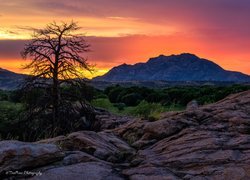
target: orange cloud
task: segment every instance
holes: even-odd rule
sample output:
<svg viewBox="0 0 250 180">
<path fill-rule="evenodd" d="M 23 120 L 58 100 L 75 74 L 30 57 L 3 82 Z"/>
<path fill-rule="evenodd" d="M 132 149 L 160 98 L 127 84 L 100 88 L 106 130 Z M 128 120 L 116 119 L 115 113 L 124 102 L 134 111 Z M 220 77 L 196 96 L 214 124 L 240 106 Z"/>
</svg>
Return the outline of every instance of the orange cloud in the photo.
<svg viewBox="0 0 250 180">
<path fill-rule="evenodd" d="M 189 34 L 176 33 L 168 36 L 154 36 L 138 35 L 119 37 L 86 37 L 86 39 L 91 45 L 92 52 L 82 55 L 88 58 L 89 63 L 96 64 L 96 72 L 92 74 L 87 74 L 88 77 L 91 77 L 103 74 L 113 67 L 123 63 L 133 64 L 139 62 L 146 62 L 150 57 L 154 57 L 163 54 L 167 55 L 174 54 L 179 54 L 185 52 L 193 53 L 201 57 L 212 60 L 227 70 L 241 71 L 249 75 L 250 64 L 249 60 L 250 54 L 247 49 L 242 48 L 238 49 L 233 44 L 229 46 L 228 41 L 216 42 L 211 42 L 207 40 L 208 43 L 204 43 L 204 39 L 200 37 L 187 35 Z M 14 40 L 10 41 L 0 41 L 0 51 L 2 56 L 0 56 L 0 66 L 9 69 L 21 72 L 18 68 L 24 61 L 20 57 L 19 53 L 26 41 L 18 40 L 20 41 Z M 7 43 L 8 47 L 5 46 Z"/>
</svg>

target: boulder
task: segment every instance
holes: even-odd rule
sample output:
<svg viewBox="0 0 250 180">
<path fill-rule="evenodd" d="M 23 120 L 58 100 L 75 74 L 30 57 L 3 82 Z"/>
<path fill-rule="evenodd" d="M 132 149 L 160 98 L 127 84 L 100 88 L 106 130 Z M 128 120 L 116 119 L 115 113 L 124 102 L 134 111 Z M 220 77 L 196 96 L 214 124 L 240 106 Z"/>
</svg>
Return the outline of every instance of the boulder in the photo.
<svg viewBox="0 0 250 180">
<path fill-rule="evenodd" d="M 198 102 L 195 100 L 190 101 L 187 105 L 186 110 L 194 110 L 198 108 L 199 106 Z"/>
<path fill-rule="evenodd" d="M 102 114 L 96 115 L 96 121 L 94 125 L 94 129 L 102 130 L 113 129 L 119 127 L 119 126 L 124 124 L 136 118 L 134 118 L 126 116 L 122 116 L 116 115 L 109 113 L 106 113 Z"/>
<path fill-rule="evenodd" d="M 70 151 L 65 153 L 66 155 L 62 162 L 63 165 L 65 166 L 79 163 L 86 162 L 102 162 L 108 164 L 107 162 L 103 161 L 99 160 L 101 159 L 96 158 L 93 156 L 81 151 Z"/>
<path fill-rule="evenodd" d="M 38 176 L 34 177 L 31 179 L 38 180 L 86 180 L 105 180 L 103 179 L 121 180 L 123 179 L 116 170 L 112 168 L 112 166 L 103 163 L 97 162 L 88 162 L 86 163 L 80 163 L 61 167 L 50 169 L 44 172 L 43 171 L 41 176 Z"/>
<path fill-rule="evenodd" d="M 69 151 L 76 150 L 85 152 L 94 156 L 97 158 L 111 162 L 118 162 L 125 161 L 126 158 L 128 158 L 134 154 L 135 150 L 129 146 L 126 142 L 122 140 L 110 132 L 101 132 L 97 133 L 92 131 L 82 131 L 80 132 L 76 132 L 69 135 L 67 137 L 64 141 L 61 142 L 61 147 L 65 150 Z"/>
<path fill-rule="evenodd" d="M 48 165 L 49 164 L 60 160 L 64 158 L 64 154 L 56 145 L 50 144 L 40 144 L 24 142 L 16 141 L 0 141 L 0 171 L 1 175 L 5 174 L 9 171 L 13 171 L 32 168 Z"/>
<path fill-rule="evenodd" d="M 57 137 L 46 139 L 41 140 L 36 143 L 49 144 L 55 144 L 59 146 L 60 146 L 60 145 L 66 138 L 66 136 L 57 136 Z"/>
</svg>

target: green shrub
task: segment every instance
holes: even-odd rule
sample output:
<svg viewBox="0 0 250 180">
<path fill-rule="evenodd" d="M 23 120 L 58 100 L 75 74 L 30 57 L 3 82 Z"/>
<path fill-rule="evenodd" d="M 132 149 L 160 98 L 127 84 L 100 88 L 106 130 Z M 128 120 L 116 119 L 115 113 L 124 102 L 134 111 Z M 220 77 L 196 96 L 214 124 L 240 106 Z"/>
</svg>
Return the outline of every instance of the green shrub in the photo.
<svg viewBox="0 0 250 180">
<path fill-rule="evenodd" d="M 0 90 L 0 101 L 7 101 L 8 99 L 8 93 L 6 91 Z"/>
<path fill-rule="evenodd" d="M 114 107 L 114 105 L 108 100 L 110 99 L 104 98 L 99 98 L 101 99 L 96 99 L 92 100 L 91 104 L 96 107 L 102 108 L 107 110 L 113 113 L 117 113 L 118 111 L 116 107 Z"/>
<path fill-rule="evenodd" d="M 72 101 L 78 101 L 80 97 L 88 101 L 91 101 L 97 93 L 93 87 L 88 85 L 84 83 L 82 83 L 77 86 L 71 85 L 71 86 L 69 85 L 61 87 L 61 94 L 62 98 L 66 98 Z M 66 97 L 63 97 L 64 96 Z"/>
<path fill-rule="evenodd" d="M 161 113 L 165 111 L 165 108 L 159 103 L 147 103 L 149 102 L 142 100 L 144 101 L 142 101 L 133 109 L 131 113 L 134 115 L 142 117 L 146 119 L 150 119 L 154 120 L 159 119 Z"/>
<path fill-rule="evenodd" d="M 120 111 L 123 111 L 125 109 L 126 105 L 127 104 L 121 103 L 115 103 L 114 106 L 115 107 Z"/>
<path fill-rule="evenodd" d="M 24 109 L 22 104 L 18 103 L 17 104 L 6 101 L 0 101 L 0 131 L 1 133 L 9 131 L 11 127 L 11 125 L 19 120 L 19 116 L 20 114 L 23 110 Z"/>
<path fill-rule="evenodd" d="M 134 106 L 138 105 L 143 98 L 140 94 L 136 93 L 130 93 L 132 94 L 128 94 L 122 97 L 121 101 L 128 106 Z"/>
<path fill-rule="evenodd" d="M 113 106 L 112 104 L 108 99 L 104 98 L 99 98 L 101 99 L 96 99 L 92 100 L 92 105 L 98 107 L 103 108 L 107 108 Z"/>
<path fill-rule="evenodd" d="M 109 91 L 108 95 L 110 102 L 114 103 L 118 103 L 118 97 L 121 92 L 123 89 L 122 87 L 118 86 Z"/>
<path fill-rule="evenodd" d="M 13 90 L 15 91 L 11 91 L 9 97 L 8 101 L 16 103 L 21 103 L 23 95 L 23 92 L 20 90 Z"/>
<path fill-rule="evenodd" d="M 97 99 L 108 99 L 108 96 L 105 94 L 97 93 L 99 94 L 96 94 L 94 98 Z"/>
</svg>

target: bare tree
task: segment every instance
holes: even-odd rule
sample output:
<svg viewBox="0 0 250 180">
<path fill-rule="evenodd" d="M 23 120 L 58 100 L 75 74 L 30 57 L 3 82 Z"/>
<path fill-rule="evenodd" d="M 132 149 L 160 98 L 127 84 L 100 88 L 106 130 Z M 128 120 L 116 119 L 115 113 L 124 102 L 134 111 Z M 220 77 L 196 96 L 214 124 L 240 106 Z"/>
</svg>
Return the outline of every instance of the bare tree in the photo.
<svg viewBox="0 0 250 180">
<path fill-rule="evenodd" d="M 86 58 L 82 57 L 83 53 L 89 52 L 89 46 L 82 35 L 76 34 L 77 30 L 79 30 L 79 26 L 75 22 L 58 24 L 54 22 L 49 24 L 43 29 L 35 29 L 34 34 L 32 39 L 25 47 L 21 54 L 24 59 L 29 59 L 32 61 L 23 68 L 30 70 L 32 79 L 30 83 L 35 86 L 47 86 L 51 87 L 52 97 L 53 125 L 55 125 L 59 117 L 60 97 L 60 85 L 66 82 L 71 79 L 78 79 L 83 78 L 83 70 L 91 71 L 91 66 L 87 62 Z M 48 78 L 50 80 L 48 83 Z"/>
</svg>

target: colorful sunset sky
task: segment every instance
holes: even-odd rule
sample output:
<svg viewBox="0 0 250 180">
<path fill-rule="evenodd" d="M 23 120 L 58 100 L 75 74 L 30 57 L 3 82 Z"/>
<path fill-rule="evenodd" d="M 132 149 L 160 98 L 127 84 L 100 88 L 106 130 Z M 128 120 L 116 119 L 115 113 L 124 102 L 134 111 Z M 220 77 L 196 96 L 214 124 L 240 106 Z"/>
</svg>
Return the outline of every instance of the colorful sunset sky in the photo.
<svg viewBox="0 0 250 180">
<path fill-rule="evenodd" d="M 147 61 L 150 57 L 154 57 L 163 54 L 168 55 L 186 52 L 195 54 L 203 58 L 210 59 L 227 70 L 240 71 L 250 75 L 250 0 L 59 0 L 0 0 L 0 67 L 17 72 L 25 73 L 19 68 L 26 62 L 21 59 L 20 52 L 23 48 L 25 43 L 31 38 L 31 28 L 43 28 L 47 24 L 54 21 L 58 22 L 62 21 L 67 22 L 74 20 L 82 27 L 81 32 L 85 34 L 87 40 L 91 45 L 91 52 L 85 54 L 90 64 L 96 64 L 96 71 L 92 76 L 103 74 L 113 67 L 123 63 L 131 64 Z"/>
</svg>

